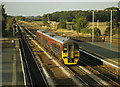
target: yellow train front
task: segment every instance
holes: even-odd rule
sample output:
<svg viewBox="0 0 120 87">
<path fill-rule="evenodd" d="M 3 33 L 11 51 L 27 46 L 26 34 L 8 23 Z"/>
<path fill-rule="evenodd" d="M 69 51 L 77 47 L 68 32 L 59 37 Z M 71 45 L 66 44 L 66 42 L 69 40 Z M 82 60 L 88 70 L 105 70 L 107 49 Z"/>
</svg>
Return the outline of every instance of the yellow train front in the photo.
<svg viewBox="0 0 120 87">
<path fill-rule="evenodd" d="M 58 36 L 50 32 L 48 32 L 44 30 L 37 30 L 36 36 L 37 34 L 37 39 L 40 43 L 44 45 L 44 47 L 45 47 L 53 52 L 61 61 L 62 62 L 66 65 L 73 65 L 77 64 L 78 61 L 80 56 L 79 50 L 79 46 L 76 41 L 69 39 L 65 37 Z"/>
<path fill-rule="evenodd" d="M 62 62 L 63 60 L 64 64 L 69 65 L 73 65 L 77 64 L 78 61 L 80 57 L 79 45 L 73 40 L 69 40 L 71 39 L 67 40 L 63 45 L 62 56 Z"/>
</svg>

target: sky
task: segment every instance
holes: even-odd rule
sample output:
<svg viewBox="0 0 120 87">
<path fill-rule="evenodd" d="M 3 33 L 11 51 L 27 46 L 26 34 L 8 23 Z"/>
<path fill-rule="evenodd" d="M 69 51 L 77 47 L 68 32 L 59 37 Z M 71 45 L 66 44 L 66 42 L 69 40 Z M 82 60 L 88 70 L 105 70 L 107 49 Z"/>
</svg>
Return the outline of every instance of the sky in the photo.
<svg viewBox="0 0 120 87">
<path fill-rule="evenodd" d="M 102 10 L 108 7 L 118 7 L 118 4 L 119 0 L 113 1 L 115 0 L 102 0 L 98 1 L 96 0 L 96 3 L 95 0 L 78 0 L 80 1 L 76 0 L 64 0 L 64 3 L 63 0 L 59 1 L 51 0 L 44 0 L 44 3 L 43 0 L 28 0 L 30 1 L 26 0 L 15 0 L 17 1 L 13 0 L 2 0 L 2 5 L 3 3 L 7 14 L 9 15 L 16 16 L 38 16 L 38 15 L 42 16 L 43 14 L 50 13 L 58 11 L 62 11 L 77 10 Z"/>
</svg>

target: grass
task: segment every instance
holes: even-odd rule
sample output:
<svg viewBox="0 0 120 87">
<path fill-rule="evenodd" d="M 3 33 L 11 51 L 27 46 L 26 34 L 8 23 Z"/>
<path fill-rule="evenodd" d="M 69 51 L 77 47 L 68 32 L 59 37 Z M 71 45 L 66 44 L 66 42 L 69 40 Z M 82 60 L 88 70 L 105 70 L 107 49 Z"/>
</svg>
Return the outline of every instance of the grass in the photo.
<svg viewBox="0 0 120 87">
<path fill-rule="evenodd" d="M 43 26 L 41 25 L 43 25 L 42 21 L 38 21 L 28 22 L 20 21 L 27 27 L 29 28 L 27 29 L 47 29 L 47 27 Z M 57 29 L 54 31 L 59 32 L 65 33 L 68 32 L 72 32 L 76 35 L 77 34 L 86 36 L 90 36 L 90 34 L 85 34 L 77 33 L 76 31 L 64 29 Z M 102 36 L 104 33 L 104 32 L 108 26 L 107 23 L 108 22 L 99 22 L 98 28 L 100 29 Z M 92 28 L 92 22 L 90 22 L 89 21 L 88 26 L 89 29 Z M 97 22 L 94 22 L 94 27 L 97 27 Z M 72 24 L 73 26 L 73 22 L 67 22 L 67 24 Z M 57 22 L 57 24 L 58 24 L 58 23 Z"/>
<path fill-rule="evenodd" d="M 107 23 L 108 22 L 99 22 L 98 27 L 100 29 L 102 36 L 104 33 L 104 32 L 108 26 Z M 92 22 L 88 22 L 88 28 L 90 29 L 91 28 L 92 30 Z M 67 24 L 72 25 L 73 25 L 73 22 L 67 22 Z M 94 22 L 94 27 L 97 27 L 97 22 Z"/>
<path fill-rule="evenodd" d="M 43 25 L 42 21 L 34 21 L 32 22 L 23 22 L 26 24 L 32 27 L 35 27 L 32 29 L 37 29 L 44 28 L 44 29 L 48 27 L 44 27 L 41 25 Z M 99 22 L 98 28 L 100 29 L 102 36 L 104 33 L 104 32 L 108 26 L 107 23 L 108 22 Z M 89 21 L 88 26 L 89 29 L 92 28 L 92 22 L 90 22 Z M 97 22 L 94 22 L 94 27 L 97 27 Z M 68 22 L 66 23 L 71 25 L 72 24 L 73 26 L 73 22 Z M 57 24 L 58 24 L 58 23 L 57 22 Z"/>
</svg>

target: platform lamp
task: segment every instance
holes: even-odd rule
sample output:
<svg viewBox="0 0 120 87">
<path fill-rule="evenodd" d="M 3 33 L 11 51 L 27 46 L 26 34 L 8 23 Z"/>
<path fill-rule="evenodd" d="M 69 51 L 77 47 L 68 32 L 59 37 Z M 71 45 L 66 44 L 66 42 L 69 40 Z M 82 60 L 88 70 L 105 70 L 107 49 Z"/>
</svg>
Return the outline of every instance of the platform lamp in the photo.
<svg viewBox="0 0 120 87">
<path fill-rule="evenodd" d="M 92 45 L 94 42 L 94 9 L 92 12 Z"/>
<path fill-rule="evenodd" d="M 87 12 L 92 12 L 92 45 L 94 42 L 94 12 L 97 12 L 97 10 L 91 10 L 93 11 L 89 11 Z"/>
<path fill-rule="evenodd" d="M 116 10 L 104 10 L 106 11 L 110 11 L 111 15 L 110 16 L 110 48 L 112 48 L 112 12 L 114 11 L 118 11 Z"/>
<path fill-rule="evenodd" d="M 13 23 L 13 38 L 15 34 L 15 28 Z"/>
</svg>

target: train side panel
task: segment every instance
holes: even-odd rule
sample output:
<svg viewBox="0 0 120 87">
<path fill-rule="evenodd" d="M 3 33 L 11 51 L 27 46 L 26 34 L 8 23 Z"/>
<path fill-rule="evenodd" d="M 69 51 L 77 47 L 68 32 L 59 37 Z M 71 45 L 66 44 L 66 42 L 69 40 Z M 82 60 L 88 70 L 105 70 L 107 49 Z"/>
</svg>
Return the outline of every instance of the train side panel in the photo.
<svg viewBox="0 0 120 87">
<path fill-rule="evenodd" d="M 45 47 L 49 47 L 47 48 L 51 50 L 60 58 L 62 57 L 62 51 L 63 45 L 60 43 L 42 34 L 38 32 L 37 33 L 37 38 Z"/>
<path fill-rule="evenodd" d="M 49 41 L 48 43 L 50 47 L 48 48 L 52 49 L 52 51 L 56 54 L 58 54 L 56 55 L 60 58 L 61 57 L 62 49 L 62 44 L 50 38 L 49 38 L 48 42 Z"/>
</svg>

